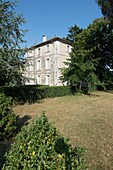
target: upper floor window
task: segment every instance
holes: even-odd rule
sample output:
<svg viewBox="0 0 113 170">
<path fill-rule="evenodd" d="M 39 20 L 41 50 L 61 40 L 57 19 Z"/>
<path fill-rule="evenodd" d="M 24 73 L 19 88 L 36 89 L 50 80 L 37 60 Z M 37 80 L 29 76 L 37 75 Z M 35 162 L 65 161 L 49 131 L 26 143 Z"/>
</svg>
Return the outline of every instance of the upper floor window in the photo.
<svg viewBox="0 0 113 170">
<path fill-rule="evenodd" d="M 33 66 L 31 64 L 29 67 L 29 71 L 33 71 Z"/>
<path fill-rule="evenodd" d="M 29 51 L 32 53 L 33 53 L 33 50 Z"/>
<path fill-rule="evenodd" d="M 48 58 L 46 58 L 46 69 L 50 69 L 50 59 Z"/>
<path fill-rule="evenodd" d="M 37 70 L 41 70 L 41 60 L 38 60 L 37 63 Z"/>
<path fill-rule="evenodd" d="M 33 71 L 33 61 L 30 61 L 29 64 L 29 71 Z"/>
<path fill-rule="evenodd" d="M 70 46 L 68 45 L 66 45 L 66 52 L 70 52 Z"/>
<path fill-rule="evenodd" d="M 38 48 L 38 56 L 40 56 L 40 48 Z"/>
<path fill-rule="evenodd" d="M 31 62 L 30 60 L 29 65 L 32 66 L 33 64 L 32 60 Z"/>
<path fill-rule="evenodd" d="M 50 46 L 48 44 L 46 47 L 46 52 L 49 52 L 50 50 Z"/>
</svg>

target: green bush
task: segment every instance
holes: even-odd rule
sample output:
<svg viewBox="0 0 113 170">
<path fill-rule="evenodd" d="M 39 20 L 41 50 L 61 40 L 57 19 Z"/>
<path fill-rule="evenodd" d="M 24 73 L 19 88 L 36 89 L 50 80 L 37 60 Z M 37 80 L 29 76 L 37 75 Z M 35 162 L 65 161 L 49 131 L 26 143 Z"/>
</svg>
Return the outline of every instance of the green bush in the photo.
<svg viewBox="0 0 113 170">
<path fill-rule="evenodd" d="M 16 86 L 12 87 L 4 86 L 0 87 L 0 92 L 5 94 L 7 96 L 11 96 L 16 103 L 18 103 L 23 104 L 27 102 L 29 103 L 33 103 L 43 98 L 43 91 L 38 88 L 40 86 L 37 86 L 33 85 L 29 86 L 25 85 L 27 86 Z"/>
<path fill-rule="evenodd" d="M 59 134 L 54 126 L 48 122 L 47 118 L 44 113 L 43 113 L 40 118 L 38 118 L 28 126 L 24 126 L 19 134 L 17 135 L 15 143 L 12 146 L 10 150 L 5 156 L 5 162 L 3 166 L 2 170 L 18 170 L 16 169 L 23 170 L 74 170 L 84 170 L 85 168 L 82 157 L 82 154 L 81 149 L 72 148 L 71 145 L 68 144 L 68 140 L 64 138 Z"/>
<path fill-rule="evenodd" d="M 43 90 L 44 96 L 45 98 L 49 98 L 58 97 L 69 95 L 71 94 L 71 91 L 69 87 L 67 86 L 47 86 L 45 87 L 39 87 L 40 90 Z"/>
<path fill-rule="evenodd" d="M 33 103 L 39 101 L 40 99 L 54 97 L 58 97 L 66 95 L 70 95 L 71 93 L 70 88 L 66 86 L 45 86 L 39 85 L 41 86 L 37 85 L 27 85 L 23 86 L 19 86 L 9 87 L 6 86 L 0 87 L 0 92 L 5 94 L 7 96 L 11 96 L 16 103 L 18 103 L 22 104 L 27 102 L 29 103 Z"/>
<path fill-rule="evenodd" d="M 16 116 L 17 115 L 13 114 L 12 109 L 13 104 L 12 99 L 11 97 L 7 97 L 3 94 L 0 94 L 0 140 L 3 140 L 8 138 L 14 135 L 16 128 Z"/>
</svg>

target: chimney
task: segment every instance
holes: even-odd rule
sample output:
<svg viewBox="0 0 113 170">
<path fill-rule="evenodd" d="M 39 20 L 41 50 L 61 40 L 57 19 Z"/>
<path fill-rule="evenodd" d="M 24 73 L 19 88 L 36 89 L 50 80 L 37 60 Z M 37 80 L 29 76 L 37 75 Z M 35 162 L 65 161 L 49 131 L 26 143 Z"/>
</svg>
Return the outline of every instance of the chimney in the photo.
<svg viewBox="0 0 113 170">
<path fill-rule="evenodd" d="M 43 35 L 42 39 L 44 43 L 46 40 L 46 35 Z"/>
</svg>

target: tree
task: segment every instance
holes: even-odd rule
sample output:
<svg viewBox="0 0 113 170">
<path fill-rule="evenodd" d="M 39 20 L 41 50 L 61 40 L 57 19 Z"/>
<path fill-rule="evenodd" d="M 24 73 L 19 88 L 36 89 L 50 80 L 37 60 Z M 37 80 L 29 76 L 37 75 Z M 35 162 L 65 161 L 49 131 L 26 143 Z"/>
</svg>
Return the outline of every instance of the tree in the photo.
<svg viewBox="0 0 113 170">
<path fill-rule="evenodd" d="M 76 36 L 75 44 L 74 42 L 73 45 L 72 51 L 70 55 L 70 60 L 69 58 L 67 62 L 64 63 L 68 66 L 62 69 L 61 70 L 63 76 L 61 76 L 61 80 L 65 82 L 66 81 L 68 82 L 71 87 L 74 93 L 76 91 L 81 91 L 83 86 L 84 86 L 85 90 L 88 90 L 87 87 L 88 84 L 94 85 L 94 83 L 96 84 L 98 80 L 97 81 L 97 77 L 94 71 L 96 69 L 95 66 L 97 63 L 98 65 L 98 61 L 97 59 L 93 59 L 93 55 L 92 53 L 95 49 L 95 47 L 93 47 L 89 49 L 86 46 L 86 42 L 85 35 L 86 37 L 88 33 L 87 30 L 83 30 L 78 36 Z"/>
<path fill-rule="evenodd" d="M 109 83 L 110 79 L 112 83 L 113 77 L 113 71 L 112 73 L 113 65 L 113 47 L 112 49 L 113 43 L 113 30 L 111 26 L 110 25 L 110 21 L 104 18 L 100 19 L 98 19 L 94 20 L 93 24 L 88 27 L 88 30 L 90 30 L 90 39 L 89 44 L 90 42 L 91 46 L 95 46 L 96 48 L 96 49 L 93 53 L 94 57 L 99 59 L 99 62 L 97 66 L 96 65 L 96 70 L 95 72 L 98 77 L 98 78 L 101 83 L 105 83 L 109 84 L 110 82 Z"/>
<path fill-rule="evenodd" d="M 16 114 L 13 113 L 13 108 L 12 110 L 13 105 L 13 101 L 11 97 L 7 97 L 3 94 L 0 93 L 0 141 L 2 141 L 11 137 L 15 135 L 16 134 L 17 124 L 17 118 Z"/>
<path fill-rule="evenodd" d="M 68 81 L 72 85 L 74 84 L 80 88 L 81 88 L 81 83 L 82 85 L 85 81 L 88 85 L 95 85 L 99 84 L 103 85 L 112 83 L 113 79 L 113 71 L 112 73 L 113 65 L 113 47 L 112 49 L 113 43 L 113 31 L 111 27 L 110 26 L 110 22 L 102 17 L 102 19 L 98 19 L 94 20 L 94 22 L 88 26 L 88 28 L 84 30 L 75 37 L 75 39 L 70 57 L 70 61 L 65 63 L 69 67 L 62 69 L 62 74 L 64 75 L 60 78 L 64 81 Z"/>
<path fill-rule="evenodd" d="M 102 14 L 106 17 L 111 21 L 112 21 L 113 24 L 113 0 L 97 0 L 97 2 L 100 8 L 101 8 Z"/>
<path fill-rule="evenodd" d="M 15 11 L 16 2 L 14 2 L 6 0 L 0 0 L 0 85 L 16 85 L 21 84 L 23 79 L 22 74 L 22 72 L 24 68 L 24 50 L 20 48 L 20 44 L 25 42 L 23 39 L 23 38 L 25 31 L 21 29 L 21 26 L 24 22 L 25 24 L 25 19 L 21 16 L 23 15 L 17 15 Z"/>
<path fill-rule="evenodd" d="M 77 25 L 73 25 L 75 26 L 71 26 L 69 29 L 68 34 L 66 38 L 66 39 L 71 41 L 74 42 L 76 35 L 80 33 L 83 29 L 78 27 Z"/>
</svg>

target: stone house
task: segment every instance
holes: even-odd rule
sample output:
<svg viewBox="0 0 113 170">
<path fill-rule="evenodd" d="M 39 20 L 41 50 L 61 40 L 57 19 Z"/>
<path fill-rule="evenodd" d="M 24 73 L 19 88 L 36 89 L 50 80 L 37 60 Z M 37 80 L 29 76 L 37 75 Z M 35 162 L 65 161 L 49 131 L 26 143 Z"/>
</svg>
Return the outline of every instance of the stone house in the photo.
<svg viewBox="0 0 113 170">
<path fill-rule="evenodd" d="M 29 81 L 25 83 L 28 84 L 32 85 L 35 84 L 40 84 L 54 86 L 58 86 L 63 85 L 59 78 L 61 75 L 60 68 L 66 67 L 65 66 L 64 62 L 70 57 L 69 54 L 71 52 L 72 44 L 70 41 L 64 39 L 58 38 L 60 37 L 55 37 L 51 39 L 47 40 L 45 35 L 44 34 L 42 43 L 36 45 L 32 47 L 31 47 L 26 54 L 26 68 L 25 75 L 29 80 Z"/>
</svg>

